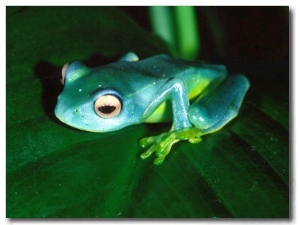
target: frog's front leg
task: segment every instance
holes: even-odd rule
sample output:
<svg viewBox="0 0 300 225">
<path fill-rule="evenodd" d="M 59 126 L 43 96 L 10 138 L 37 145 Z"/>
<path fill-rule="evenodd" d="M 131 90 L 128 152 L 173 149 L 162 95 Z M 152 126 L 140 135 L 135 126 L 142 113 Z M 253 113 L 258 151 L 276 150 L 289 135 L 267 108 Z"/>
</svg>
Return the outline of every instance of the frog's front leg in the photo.
<svg viewBox="0 0 300 225">
<path fill-rule="evenodd" d="M 222 82 L 219 86 L 209 90 L 205 95 L 201 95 L 189 108 L 187 112 L 185 106 L 188 106 L 187 99 L 187 95 L 185 95 L 185 89 L 183 88 L 178 92 L 175 90 L 169 92 L 173 94 L 171 100 L 173 108 L 173 117 L 175 121 L 170 132 L 153 137 L 143 138 L 140 142 L 141 147 L 145 148 L 151 145 L 151 146 L 146 152 L 141 155 L 143 159 L 148 157 L 155 151 L 158 157 L 154 162 L 156 164 L 161 164 L 170 150 L 173 144 L 181 140 L 188 140 L 192 143 L 197 143 L 201 141 L 201 136 L 214 132 L 220 129 L 230 121 L 237 115 L 245 94 L 249 87 L 249 82 L 247 78 L 242 75 L 236 75 L 234 76 L 230 76 Z"/>
<path fill-rule="evenodd" d="M 156 152 L 157 157 L 153 164 L 161 164 L 169 153 L 172 147 L 172 145 L 181 140 L 188 140 L 193 143 L 201 141 L 201 133 L 198 129 L 194 128 L 190 122 L 188 117 L 189 101 L 186 87 L 184 82 L 179 78 L 172 78 L 161 88 L 159 93 L 153 100 L 149 106 L 145 111 L 143 117 L 146 118 L 152 114 L 159 105 L 168 100 L 170 100 L 172 104 L 173 116 L 173 123 L 171 131 L 162 134 L 157 136 L 144 138 L 140 140 L 140 146 L 144 148 L 150 147 L 147 151 L 140 155 L 144 159 L 148 157 L 153 153 Z"/>
</svg>

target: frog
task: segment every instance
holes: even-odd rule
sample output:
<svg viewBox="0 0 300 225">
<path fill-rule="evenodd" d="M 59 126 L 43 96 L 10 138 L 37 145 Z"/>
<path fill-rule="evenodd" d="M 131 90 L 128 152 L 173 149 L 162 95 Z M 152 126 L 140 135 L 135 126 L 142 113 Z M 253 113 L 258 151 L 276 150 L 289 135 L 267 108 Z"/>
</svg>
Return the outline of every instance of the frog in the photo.
<svg viewBox="0 0 300 225">
<path fill-rule="evenodd" d="M 61 82 L 64 86 L 58 97 L 54 111 L 56 116 L 61 122 L 78 129 L 91 132 L 113 132 L 129 126 L 144 123 L 157 123 L 168 122 L 172 123 L 170 130 L 154 136 L 142 137 L 139 141 L 139 146 L 146 150 L 139 156 L 143 159 L 150 157 L 153 153 L 157 154 L 153 164 L 158 165 L 163 163 L 170 152 L 174 144 L 180 141 L 188 141 L 193 144 L 201 142 L 203 136 L 218 131 L 237 116 L 247 91 L 250 86 L 248 78 L 242 74 L 229 75 L 226 66 L 219 64 L 213 64 L 174 58 L 166 54 L 159 54 L 141 60 L 134 52 L 128 52 L 117 61 L 91 68 L 78 61 L 67 63 L 63 66 Z"/>
</svg>

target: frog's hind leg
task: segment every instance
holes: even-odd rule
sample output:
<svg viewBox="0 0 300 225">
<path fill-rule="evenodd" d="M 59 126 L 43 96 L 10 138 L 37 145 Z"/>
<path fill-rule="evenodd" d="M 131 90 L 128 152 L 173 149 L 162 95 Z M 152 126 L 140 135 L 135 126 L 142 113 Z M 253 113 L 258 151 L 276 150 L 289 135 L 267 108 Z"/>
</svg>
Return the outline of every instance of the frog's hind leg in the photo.
<svg viewBox="0 0 300 225">
<path fill-rule="evenodd" d="M 235 117 L 237 116 L 240 107 L 246 92 L 249 87 L 249 81 L 245 76 L 241 75 L 236 75 L 232 76 L 228 76 L 216 89 L 212 91 L 208 91 L 205 96 L 200 96 L 190 107 L 188 112 L 191 123 L 201 131 L 202 135 L 215 132 L 220 129 Z"/>
</svg>

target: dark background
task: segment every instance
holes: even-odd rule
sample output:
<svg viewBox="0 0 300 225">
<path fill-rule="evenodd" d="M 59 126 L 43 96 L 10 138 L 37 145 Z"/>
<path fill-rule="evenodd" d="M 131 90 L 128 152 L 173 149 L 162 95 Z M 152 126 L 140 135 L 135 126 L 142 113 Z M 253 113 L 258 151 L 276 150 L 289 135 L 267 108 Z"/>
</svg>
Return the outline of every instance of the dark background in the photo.
<svg viewBox="0 0 300 225">
<path fill-rule="evenodd" d="M 201 36 L 202 48 L 198 58 L 212 60 L 210 61 L 222 60 L 238 62 L 238 63 L 247 61 L 249 62 L 269 58 L 269 60 L 284 59 L 288 61 L 289 51 L 289 18 L 291 15 L 288 7 L 269 7 L 265 6 L 237 7 L 232 7 L 196 7 L 196 12 L 199 31 Z M 148 7 L 120 7 L 128 14 L 140 25 L 150 32 L 152 31 L 151 21 L 148 19 L 149 11 Z M 210 22 L 208 22 L 213 19 L 217 23 L 223 38 L 222 43 L 223 49 L 218 49 L 212 37 L 212 30 Z"/>
</svg>

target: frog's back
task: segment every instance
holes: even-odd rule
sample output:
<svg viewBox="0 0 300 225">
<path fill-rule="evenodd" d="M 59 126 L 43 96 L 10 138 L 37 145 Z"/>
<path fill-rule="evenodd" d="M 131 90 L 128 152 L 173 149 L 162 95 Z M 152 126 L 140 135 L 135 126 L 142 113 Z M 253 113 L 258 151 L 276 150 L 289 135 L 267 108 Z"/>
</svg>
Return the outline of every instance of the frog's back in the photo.
<svg viewBox="0 0 300 225">
<path fill-rule="evenodd" d="M 221 74 L 227 74 L 225 66 L 221 65 L 213 65 L 205 64 L 200 62 L 196 62 L 173 58 L 168 55 L 164 54 L 160 54 L 145 59 L 134 61 L 119 61 L 108 65 L 116 68 L 117 67 L 123 70 L 133 71 L 137 72 L 142 75 L 146 76 L 150 76 L 160 78 L 166 78 L 179 77 L 183 79 L 183 80 L 190 79 L 190 77 L 195 77 L 196 75 L 200 75 L 203 77 L 210 77 L 215 75 L 216 73 Z"/>
<path fill-rule="evenodd" d="M 167 81 L 172 78 L 179 78 L 183 80 L 188 90 L 189 99 L 192 99 L 196 97 L 208 87 L 208 85 L 217 85 L 226 77 L 227 73 L 226 67 L 222 65 L 213 65 L 173 58 L 165 54 L 159 54 L 145 59 L 133 61 L 122 60 L 108 65 L 108 67 L 113 67 L 111 68 L 121 70 L 125 73 L 130 75 L 126 80 L 131 83 L 134 81 L 139 80 L 139 84 L 145 85 L 154 83 L 157 85 L 161 85 Z"/>
<path fill-rule="evenodd" d="M 210 85 L 218 85 L 227 75 L 227 71 L 225 65 L 218 65 L 206 64 L 199 62 L 189 61 L 180 59 L 176 59 L 164 54 L 151 57 L 147 59 L 141 60 L 136 64 L 141 70 L 145 70 L 145 72 L 151 73 L 151 76 L 157 76 L 157 77 L 170 79 L 171 78 L 177 77 L 183 80 L 186 84 L 188 91 L 190 100 L 198 96 L 204 89 Z"/>
<path fill-rule="evenodd" d="M 164 54 L 160 54 L 149 58 L 148 59 L 140 60 L 139 62 L 140 66 L 144 67 L 145 68 L 150 67 L 154 68 L 154 72 L 155 70 L 157 71 L 175 76 L 185 75 L 188 76 L 196 73 L 198 73 L 193 71 L 201 71 L 203 75 L 213 72 L 214 73 L 226 73 L 226 67 L 223 65 L 218 65 L 206 64 L 201 62 L 195 61 L 191 61 L 180 59 L 173 58 L 168 55 Z"/>
</svg>

